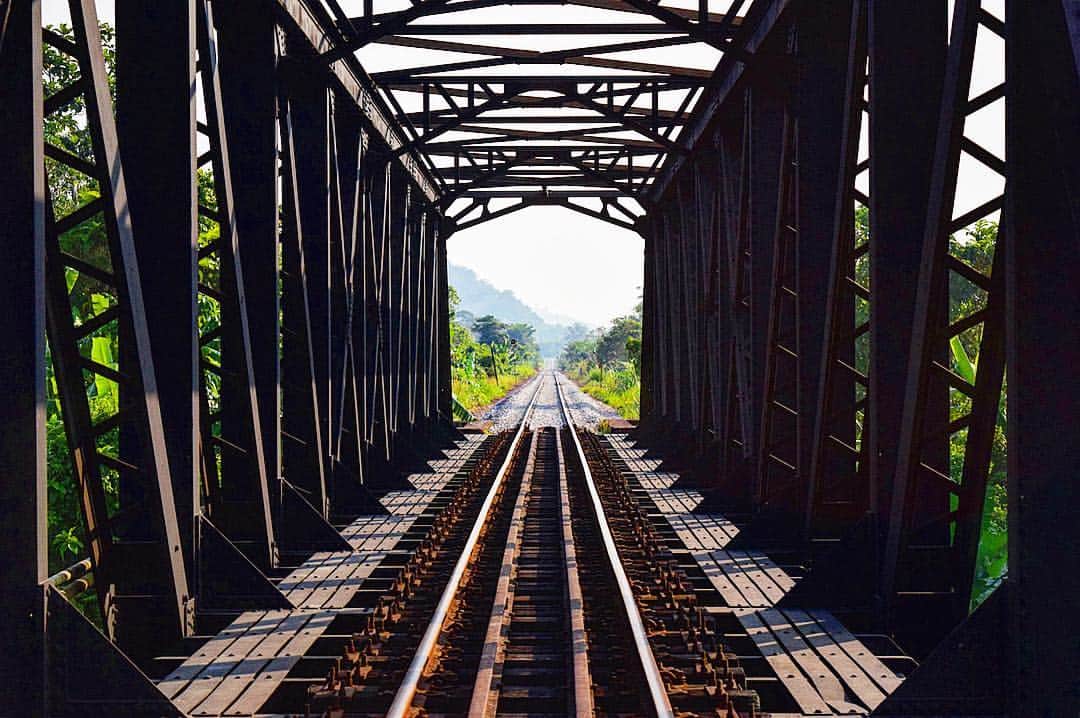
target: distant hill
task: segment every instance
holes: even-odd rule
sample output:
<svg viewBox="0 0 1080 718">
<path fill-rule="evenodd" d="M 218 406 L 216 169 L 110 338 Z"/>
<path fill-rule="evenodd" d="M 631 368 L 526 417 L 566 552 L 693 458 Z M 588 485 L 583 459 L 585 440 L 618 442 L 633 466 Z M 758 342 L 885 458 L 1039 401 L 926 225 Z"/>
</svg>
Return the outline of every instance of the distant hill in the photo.
<svg viewBox="0 0 1080 718">
<path fill-rule="evenodd" d="M 481 279 L 470 269 L 449 263 L 448 270 L 449 284 L 455 288 L 461 300 L 460 311 L 478 317 L 490 314 L 502 321 L 510 323 L 527 323 L 534 327 L 541 354 L 544 358 L 557 356 L 564 345 L 567 326 L 559 323 L 548 322 L 536 311 L 524 303 L 511 291 L 498 289 L 486 281 Z"/>
</svg>

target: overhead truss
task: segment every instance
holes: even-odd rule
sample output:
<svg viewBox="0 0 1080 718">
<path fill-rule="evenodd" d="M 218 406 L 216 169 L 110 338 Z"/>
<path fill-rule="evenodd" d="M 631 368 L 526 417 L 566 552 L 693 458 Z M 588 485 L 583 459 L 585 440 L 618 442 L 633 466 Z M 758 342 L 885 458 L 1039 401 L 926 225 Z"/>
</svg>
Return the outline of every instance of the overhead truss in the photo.
<svg viewBox="0 0 1080 718">
<path fill-rule="evenodd" d="M 445 230 L 456 231 L 532 205 L 559 205 L 632 230 L 649 207 L 658 174 L 671 157 L 684 157 L 689 149 L 683 129 L 690 121 L 720 58 L 751 59 L 746 47 L 748 1 L 735 0 L 721 13 L 713 12 L 705 0 L 695 9 L 672 7 L 647 0 L 575 0 L 569 3 L 531 0 L 522 4 L 522 22 L 486 22 L 484 11 L 501 5 L 493 0 L 426 0 L 403 10 L 382 11 L 374 0 L 363 3 L 361 14 L 348 16 L 341 4 L 330 0 L 340 39 L 322 52 L 322 61 L 331 64 L 361 56 L 370 46 L 394 46 L 398 65 L 371 75 L 405 135 L 395 154 L 417 153 L 440 187 L 439 206 L 449 210 Z M 693 48 L 705 59 L 692 66 L 648 59 L 666 50 Z M 542 22 L 554 6 L 568 6 L 594 12 L 581 22 Z M 483 191 L 506 190 L 497 200 Z"/>
</svg>

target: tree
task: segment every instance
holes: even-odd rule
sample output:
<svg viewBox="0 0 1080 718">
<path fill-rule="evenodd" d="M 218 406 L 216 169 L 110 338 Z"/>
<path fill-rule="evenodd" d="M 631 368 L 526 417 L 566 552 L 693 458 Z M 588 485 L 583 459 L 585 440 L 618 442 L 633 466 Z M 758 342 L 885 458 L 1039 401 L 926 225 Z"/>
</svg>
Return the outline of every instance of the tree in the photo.
<svg viewBox="0 0 1080 718">
<path fill-rule="evenodd" d="M 590 363 L 595 360 L 596 345 L 595 341 L 587 338 L 583 338 L 578 340 L 572 341 L 566 344 L 560 357 L 559 363 L 562 368 L 567 369 L 584 362 Z"/>
<path fill-rule="evenodd" d="M 564 335 L 564 342 L 568 345 L 575 342 L 586 339 L 589 334 L 589 328 L 581 322 L 575 322 L 566 328 Z"/>
<path fill-rule="evenodd" d="M 473 332 L 476 337 L 478 342 L 489 345 L 499 343 L 505 343 L 508 338 L 508 326 L 489 313 L 474 320 L 472 327 Z"/>
<path fill-rule="evenodd" d="M 614 319 L 611 327 L 603 333 L 597 345 L 597 353 L 600 365 L 609 366 L 617 362 L 628 361 L 627 343 L 631 338 L 640 341 L 641 331 L 641 321 L 632 314 Z"/>
<path fill-rule="evenodd" d="M 475 320 L 475 315 L 470 311 L 463 309 L 459 309 L 455 312 L 455 316 L 458 322 L 465 328 L 471 327 Z"/>
<path fill-rule="evenodd" d="M 626 340 L 626 349 L 628 360 L 633 366 L 635 374 L 640 378 L 641 369 L 640 365 L 641 357 L 641 338 L 632 336 Z"/>
<path fill-rule="evenodd" d="M 535 344 L 535 329 L 530 325 L 526 323 L 512 323 L 507 326 L 507 334 L 510 340 L 524 346 Z"/>
<path fill-rule="evenodd" d="M 454 286 L 448 284 L 448 307 L 450 319 L 452 320 L 456 318 L 458 314 L 461 302 L 459 294 Z"/>
<path fill-rule="evenodd" d="M 534 327 L 526 323 L 512 323 L 507 326 L 507 334 L 511 352 L 516 363 L 533 363 L 539 356 L 539 347 L 536 341 Z"/>
</svg>

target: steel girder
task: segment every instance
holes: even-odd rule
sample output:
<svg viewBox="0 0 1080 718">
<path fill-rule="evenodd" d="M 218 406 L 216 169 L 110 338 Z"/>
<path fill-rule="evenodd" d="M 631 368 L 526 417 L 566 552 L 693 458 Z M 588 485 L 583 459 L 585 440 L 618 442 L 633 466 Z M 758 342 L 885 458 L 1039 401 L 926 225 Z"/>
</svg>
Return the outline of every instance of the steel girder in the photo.
<svg viewBox="0 0 1080 718">
<path fill-rule="evenodd" d="M 963 132 L 968 117 L 1012 95 L 1005 84 L 970 89 L 976 32 L 1011 41 L 1009 25 L 976 3 L 957 3 L 947 44 L 945 4 L 929 2 L 920 9 L 854 1 L 843 8 L 800 10 L 782 20 L 769 42 L 778 43 L 788 28 L 794 31 L 800 83 L 816 77 L 812 95 L 796 101 L 760 73 L 746 73 L 714 117 L 715 147 L 699 142 L 692 158 L 718 156 L 720 216 L 713 232 L 701 233 L 684 198 L 698 167 L 685 161 L 647 225 L 643 432 L 678 429 L 680 446 L 692 447 L 715 438 L 727 457 L 717 474 L 698 473 L 698 485 L 715 487 L 711 505 L 751 507 L 757 516 L 736 543 L 778 539 L 777 526 L 785 526 L 784 546 L 799 549 L 815 569 L 797 589 L 800 598 L 828 606 L 860 607 L 918 655 L 925 655 L 968 616 L 1007 346 L 1004 249 L 1012 220 L 1003 218 L 993 267 L 975 267 L 962 259 L 963 241 L 954 239 L 978 220 L 998 217 L 1010 194 L 956 202 L 961 155 L 1003 178 L 1011 165 Z M 728 258 L 724 320 L 703 335 L 696 329 L 709 310 L 698 294 L 702 276 L 717 281 L 712 269 L 691 272 L 686 262 L 701 260 L 702 244 L 717 244 Z M 727 373 L 723 392 L 707 383 L 695 356 L 702 351 Z M 708 423 L 698 409 L 718 399 L 726 406 L 722 422 Z M 978 298 L 971 307 L 958 304 L 957 293 L 970 286 Z M 1054 19 L 1063 34 L 1059 51 L 1076 45 L 1062 19 Z M 786 107 L 795 108 L 788 132 L 778 131 Z M 1070 92 L 1076 77 L 1059 69 L 1061 84 Z M 815 549 L 822 541 L 839 546 L 832 554 Z M 974 358 L 966 367 L 958 343 Z M 889 710 L 913 708 L 899 699 Z M 914 75 L 899 57 L 922 69 Z M 790 166 L 797 145 L 798 173 Z"/>
<path fill-rule="evenodd" d="M 49 672 L 12 667 L 16 691 L 3 690 L 3 711 L 43 713 L 106 705 L 119 712 L 170 715 L 173 710 L 131 661 L 170 652 L 211 613 L 289 605 L 263 573 L 314 549 L 347 547 L 327 519 L 381 510 L 368 487 L 395 482 L 402 456 L 424 455 L 445 438 L 449 420 L 445 245 L 422 173 L 394 153 L 393 134 L 341 67 L 312 70 L 311 28 L 285 13 L 267 16 L 255 3 L 213 3 L 203 0 L 152 8 L 133 2 L 118 2 L 116 115 L 93 1 L 71 1 L 72 34 L 42 30 L 39 2 L 24 0 L 2 6 L 3 125 L 5 247 L 12 275 L 3 282 L 12 304 L 27 310 L 8 313 L 4 365 L 26 391 L 6 403 L 0 453 L 4 458 L 4 523 L 4 575 L 13 588 L 5 605 L 4 634 Z M 46 578 L 45 371 L 51 362 L 85 520 L 92 575 L 107 636 L 103 638 Z M 75 105 L 82 113 L 87 150 L 48 145 L 43 134 L 46 118 Z M 43 42 L 78 67 L 78 75 L 45 98 L 41 82 Z M 90 188 L 79 197 L 53 196 L 47 176 L 67 172 Z M 109 392 L 118 399 L 105 415 L 91 397 Z M 89 668 L 70 665 L 78 655 L 94 657 Z"/>
<path fill-rule="evenodd" d="M 1008 394 L 1009 558 L 1007 635 L 1013 636 L 1008 665 L 1017 678 L 1006 694 L 1010 712 L 1050 715 L 1076 711 L 1077 697 L 1068 671 L 1076 649 L 1060 637 L 1077 634 L 1073 617 L 1063 626 L 1054 619 L 1062 614 L 1062 598 L 1071 596 L 1077 568 L 1077 523 L 1070 518 L 1076 499 L 1075 467 L 1078 443 L 1070 438 L 1079 387 L 1074 370 L 1071 381 L 1049 368 L 1080 354 L 1080 333 L 1063 325 L 1060 309 L 1080 306 L 1077 277 L 1080 212 L 1078 207 L 1080 128 L 1080 13 L 1075 2 L 1010 3 L 1006 8 L 1007 188 L 1005 211 L 1009 224 L 1003 236 Z"/>
<path fill-rule="evenodd" d="M 814 568 L 795 591 L 804 603 L 857 610 L 921 658 L 956 630 L 881 713 L 925 712 L 929 696 L 961 711 L 999 710 L 1009 665 L 1035 666 L 1025 632 L 1000 636 L 993 627 L 1008 599 L 1013 626 L 1038 634 L 1032 610 L 1022 607 L 1036 579 L 1065 590 L 1031 546 L 1059 558 L 1045 530 L 1027 522 L 1019 492 L 1027 485 L 1056 496 L 1063 511 L 1071 499 L 1042 480 L 1071 463 L 1038 432 L 1053 433 L 1039 417 L 1065 404 L 1046 395 L 1051 382 L 1028 373 L 1029 400 L 1041 395 L 1043 406 L 1014 399 L 1014 383 L 1031 368 L 1036 342 L 1068 352 L 1072 336 L 1052 339 L 1050 312 L 1026 325 L 1026 303 L 1040 296 L 1040 307 L 1073 306 L 1073 290 L 1064 279 L 1076 258 L 1064 247 L 1048 249 L 1063 270 L 1037 280 L 1050 265 L 1034 248 L 1032 230 L 1059 238 L 1075 236 L 1074 176 L 1077 66 L 1076 10 L 1067 3 L 1035 4 L 999 17 L 978 2 L 957 3 L 949 19 L 943 2 L 911 6 L 857 1 L 823 8 L 799 7 L 781 18 L 765 47 L 794 33 L 793 67 L 779 70 L 796 78 L 792 95 L 753 65 L 733 83 L 686 160 L 680 161 L 647 219 L 644 289 L 642 435 L 678 441 L 665 460 L 683 466 L 689 449 L 713 444 L 725 459 L 696 466 L 696 485 L 712 490 L 705 507 L 749 508 L 755 516 L 734 543 L 785 549 Z M 1026 472 L 1011 453 L 1024 450 L 1010 410 L 1010 578 L 977 615 L 968 618 L 995 437 L 1004 396 L 1002 378 L 1010 346 L 1009 406 L 1028 411 Z M 971 81 L 977 40 L 1018 49 L 1007 82 Z M 1010 125 L 1008 163 L 994 140 L 966 131 L 971 116 L 995 106 L 1007 108 Z M 687 189 L 716 156 L 707 184 L 719 207 L 711 230 L 700 232 L 701 200 L 687 210 Z M 998 221 L 992 266 L 974 266 L 963 258 L 967 231 L 990 232 Z M 987 645 L 987 657 L 975 667 L 953 661 L 964 643 Z M 991 179 L 975 186 L 961 176 L 961 164 L 978 164 Z M 1024 205 L 1027 234 L 1018 236 L 1012 211 Z M 1063 693 L 1054 688 L 1034 702 L 1063 706 Z M 1051 524 L 1049 502 L 1036 501 L 1043 528 Z M 757 68 L 782 54 L 758 49 Z M 778 132 L 787 106 L 793 128 Z M 728 258 L 718 272 L 709 252 Z M 1036 23 L 1053 28 L 1040 43 Z M 972 186 L 989 188 L 973 199 Z"/>
<path fill-rule="evenodd" d="M 79 172 L 97 185 L 98 195 L 69 210 L 58 208 L 58 197 L 47 196 L 46 240 L 47 312 L 49 342 L 72 460 L 83 498 L 83 512 L 102 612 L 112 637 L 134 648 L 156 631 L 181 635 L 191 630 L 192 607 L 168 456 L 148 321 L 136 245 L 97 18 L 91 2 L 71 2 L 73 36 L 70 40 L 45 30 L 44 40 L 77 60 L 81 77 L 45 101 L 46 116 L 79 99 L 84 103 L 93 150 L 88 158 L 45 143 L 45 154 L 53 161 L 48 170 Z M 92 416 L 84 373 L 89 371 L 95 392 L 115 391 L 117 409 L 105 416 Z M 103 351 L 93 351 L 94 338 L 114 327 L 123 346 L 117 364 Z M 91 234 L 84 243 L 73 242 L 73 231 L 100 217 L 103 234 Z M 79 296 L 79 281 L 107 300 L 87 308 Z M 107 494 L 113 481 L 119 486 L 119 505 Z M 107 439 L 114 439 L 119 454 L 107 453 L 103 448 Z M 169 614 L 161 611 L 162 601 L 175 608 Z"/>
<path fill-rule="evenodd" d="M 0 95 L 0 125 L 5 139 L 0 143 L 0 197 L 0 241 L 8 267 L 0 286 L 5 306 L 20 309 L 1 313 L 0 322 L 7 340 L 0 345 L 0 363 L 12 386 L 20 387 L 0 404 L 0 534 L 5 559 L 0 564 L 0 579 L 5 587 L 5 599 L 0 604 L 0 630 L 5 641 L 22 649 L 3 652 L 3 670 L 9 678 L 0 694 L 0 704 L 6 712 L 19 705 L 36 714 L 45 713 L 45 677 L 41 671 L 24 670 L 27 665 L 41 665 L 45 657 L 45 580 L 48 575 L 46 422 L 45 311 L 45 255 L 46 238 L 43 112 L 41 17 L 39 4 L 6 2 L 0 5 L 0 69 L 6 80 Z"/>
<path fill-rule="evenodd" d="M 673 157 L 686 154 L 685 125 L 696 116 L 695 103 L 712 74 L 711 68 L 682 67 L 627 58 L 625 54 L 701 43 L 722 52 L 726 62 L 751 60 L 745 0 L 734 2 L 724 14 L 710 13 L 706 2 L 693 11 L 642 0 L 582 0 L 573 4 L 647 18 L 650 22 L 532 23 L 472 23 L 458 15 L 441 24 L 430 21 L 442 14 L 476 11 L 499 4 L 488 0 L 429 0 L 400 11 L 378 12 L 370 1 L 359 15 L 350 18 L 338 2 L 326 3 L 336 20 L 334 41 L 325 45 L 320 61 L 333 67 L 353 60 L 353 52 L 373 43 L 477 57 L 374 73 L 373 78 L 407 137 L 392 145 L 395 155 L 416 155 L 441 188 L 439 203 L 444 210 L 460 199 L 442 226 L 444 236 L 531 206 L 555 204 L 622 227 L 641 231 L 640 219 L 655 194 L 655 180 Z M 536 50 L 509 42 L 527 35 L 566 37 L 571 48 Z M 585 70 L 554 74 L 541 68 L 558 63 Z M 471 42 L 457 36 L 499 36 L 503 41 Z M 498 202 L 483 193 L 492 187 L 505 190 Z M 540 68 L 534 73 L 513 71 L 515 64 Z M 574 188 L 572 195 L 560 194 L 561 187 Z M 552 3 L 544 0 L 530 3 L 538 6 Z"/>
</svg>

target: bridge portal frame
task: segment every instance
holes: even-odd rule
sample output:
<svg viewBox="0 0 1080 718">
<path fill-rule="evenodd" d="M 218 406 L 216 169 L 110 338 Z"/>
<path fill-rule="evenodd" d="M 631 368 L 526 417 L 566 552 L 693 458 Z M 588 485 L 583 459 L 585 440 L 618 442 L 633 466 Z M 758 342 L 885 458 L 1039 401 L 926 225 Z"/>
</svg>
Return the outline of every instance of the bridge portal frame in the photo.
<svg viewBox="0 0 1080 718">
<path fill-rule="evenodd" d="M 950 19 L 939 2 L 900 5 L 866 0 L 821 4 L 770 0 L 753 3 L 753 25 L 712 39 L 729 49 L 643 202 L 646 217 L 616 216 L 609 202 L 599 217 L 639 230 L 646 238 L 642 437 L 673 446 L 712 503 L 753 515 L 743 541 L 767 539 L 813 566 L 799 600 L 856 609 L 925 656 L 922 667 L 880 711 L 1059 714 L 1076 707 L 1061 601 L 1076 583 L 1078 527 L 1062 515 L 1075 504 L 1076 443 L 1065 440 L 1080 390 L 1059 372 L 1080 354 L 1078 337 L 1057 309 L 1078 307 L 1080 16 L 1075 0 L 1009 2 L 1000 18 L 974 0 L 958 0 Z M 45 35 L 44 41 L 80 65 L 79 84 L 43 97 L 39 0 L 0 1 L 0 167 L 0 223 L 6 262 L 3 282 L 0 364 L 21 390 L 0 406 L 0 579 L 5 639 L 4 699 L 40 715 L 105 701 L 158 715 L 170 711 L 131 661 L 155 649 L 146 631 L 176 642 L 195 629 L 201 610 L 273 605 L 280 598 L 265 576 L 283 556 L 334 542 L 331 519 L 373 509 L 367 490 L 444 434 L 450 415 L 445 241 L 463 223 L 445 220 L 440 184 L 346 46 L 339 23 L 321 3 L 197 0 L 145 14 L 143 3 L 118 2 L 118 41 L 133 50 L 120 60 L 115 123 L 92 0 L 71 0 L 74 36 Z M 109 637 L 96 633 L 47 577 L 45 418 L 46 327 L 100 581 Z M 1000 386 L 1008 367 L 1009 577 L 982 608 L 967 613 Z M 1003 216 L 992 269 L 964 267 L 950 252 L 949 234 L 999 210 Z M 51 218 L 46 158 L 96 179 L 101 197 L 63 217 Z M 1005 178 L 1004 194 L 957 218 L 952 212 L 961 152 Z M 90 120 L 91 154 L 82 157 L 45 144 L 44 116 L 81 97 Z M 972 98 L 969 85 L 976 32 L 997 34 L 1007 47 L 1006 82 Z M 965 118 L 997 101 L 1005 102 L 1007 160 L 963 137 Z M 74 269 L 111 290 L 112 304 L 92 317 L 75 317 L 64 269 Z M 84 372 L 116 384 L 125 409 L 101 422 L 89 415 Z M 972 315 L 950 317 L 944 280 L 952 273 L 979 287 L 987 301 Z M 114 320 L 124 342 L 115 367 L 81 351 L 79 342 Z M 71 254 L 61 235 L 99 215 L 101 264 Z M 950 365 L 947 342 L 978 325 L 982 327 L 974 377 Z M 102 470 L 118 476 L 121 497 L 148 508 L 124 517 L 104 499 Z M 942 462 L 951 434 L 966 431 L 959 481 Z M 221 306 L 221 326 L 202 333 L 195 318 L 202 296 Z M 868 241 L 853 229 L 855 201 L 869 209 Z M 119 455 L 103 455 L 95 438 L 107 431 L 119 435 Z M 201 205 L 197 168 L 208 166 L 213 203 Z M 569 194 L 543 192 L 522 202 L 571 205 Z M 948 415 L 949 391 L 971 397 L 969 411 Z M 840 538 L 838 554 L 813 551 L 814 537 Z M 217 253 L 216 282 L 205 282 L 200 262 Z M 207 221 L 220 233 L 214 249 L 198 235 Z M 222 496 L 205 485 L 220 460 Z M 223 363 L 207 369 L 205 348 L 221 349 Z M 71 662 L 88 650 L 99 660 L 77 671 Z M 196 122 L 196 73 L 207 121 Z M 169 217 L 153 243 L 146 224 Z M 859 133 L 867 132 L 868 160 L 858 155 Z M 975 644 L 980 661 L 958 661 Z M 869 287 L 857 271 L 868 260 Z"/>
</svg>

